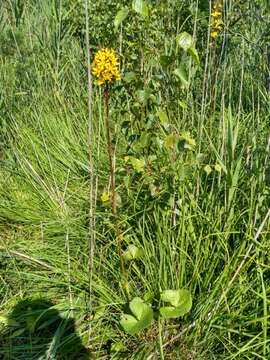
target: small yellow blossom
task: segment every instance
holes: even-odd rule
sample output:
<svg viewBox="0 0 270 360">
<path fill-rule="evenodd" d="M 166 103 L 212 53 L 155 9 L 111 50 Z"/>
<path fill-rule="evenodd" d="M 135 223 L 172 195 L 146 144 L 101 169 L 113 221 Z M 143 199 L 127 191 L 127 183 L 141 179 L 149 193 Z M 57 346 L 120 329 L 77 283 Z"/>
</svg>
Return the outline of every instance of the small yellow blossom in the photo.
<svg viewBox="0 0 270 360">
<path fill-rule="evenodd" d="M 92 71 L 93 75 L 97 78 L 97 82 L 99 85 L 103 85 L 107 82 L 115 81 L 116 80 L 120 80 L 121 78 L 118 68 L 119 63 L 115 52 L 114 49 L 103 48 L 96 53 L 93 64 Z"/>
<path fill-rule="evenodd" d="M 219 34 L 218 31 L 212 31 L 211 33 L 211 37 L 212 39 L 216 39 L 217 38 Z"/>
<path fill-rule="evenodd" d="M 213 41 L 217 38 L 222 28 L 223 23 L 222 20 L 222 3 L 218 3 L 220 4 L 214 4 L 213 7 L 211 14 L 211 35 L 210 35 Z M 212 46 L 213 44 L 214 43 L 209 44 Z"/>
</svg>

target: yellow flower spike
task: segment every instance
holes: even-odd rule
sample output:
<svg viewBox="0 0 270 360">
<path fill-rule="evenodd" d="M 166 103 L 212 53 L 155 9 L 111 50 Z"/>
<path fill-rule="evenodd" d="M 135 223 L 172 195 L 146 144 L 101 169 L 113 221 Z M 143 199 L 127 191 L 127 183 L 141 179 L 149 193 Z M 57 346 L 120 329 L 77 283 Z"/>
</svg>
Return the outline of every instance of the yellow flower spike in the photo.
<svg viewBox="0 0 270 360">
<path fill-rule="evenodd" d="M 211 14 L 211 39 L 214 41 L 218 36 L 222 28 L 223 23 L 222 20 L 222 4 L 220 3 L 218 4 L 214 3 L 213 6 Z M 213 46 L 213 43 L 211 43 L 210 46 Z"/>
<path fill-rule="evenodd" d="M 118 80 L 122 79 L 121 78 L 118 68 L 119 63 L 115 52 L 114 49 L 102 48 L 104 49 L 99 50 L 96 54 L 93 62 L 92 73 L 97 79 L 97 84 L 101 86 L 105 84 L 106 82 L 110 82 Z"/>
</svg>

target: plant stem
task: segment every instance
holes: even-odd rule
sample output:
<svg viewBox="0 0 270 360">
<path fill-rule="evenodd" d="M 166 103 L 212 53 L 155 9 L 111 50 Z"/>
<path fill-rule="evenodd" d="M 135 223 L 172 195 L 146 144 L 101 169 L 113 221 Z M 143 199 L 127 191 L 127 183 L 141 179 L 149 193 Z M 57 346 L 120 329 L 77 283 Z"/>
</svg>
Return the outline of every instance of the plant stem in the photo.
<svg viewBox="0 0 270 360">
<path fill-rule="evenodd" d="M 117 218 L 116 193 L 115 169 L 113 160 L 114 156 L 114 151 L 111 140 L 110 126 L 109 105 L 109 87 L 107 83 L 104 90 L 105 110 L 106 131 L 107 143 L 107 147 L 109 162 L 110 171 L 111 187 L 111 202 L 112 212 L 115 222 L 115 230 L 117 242 L 118 252 L 119 257 L 120 261 L 120 267 L 121 273 L 124 279 L 124 286 L 128 299 L 129 297 L 128 284 L 127 277 L 127 273 L 126 273 L 124 260 L 122 255 L 121 240 L 121 236 Z"/>
<path fill-rule="evenodd" d="M 109 91 L 108 84 L 106 84 L 104 91 L 105 107 L 106 117 L 105 115 L 106 124 L 106 128 L 107 146 L 109 162 L 110 169 L 111 189 L 111 201 L 112 211 L 113 215 L 116 215 L 116 203 L 115 182 L 115 174 L 113 160 L 113 149 L 111 141 L 110 127 L 109 108 Z"/>
<path fill-rule="evenodd" d="M 162 337 L 162 321 L 159 316 L 158 320 L 159 330 L 159 340 L 160 356 L 161 360 L 164 360 L 163 342 Z"/>
</svg>

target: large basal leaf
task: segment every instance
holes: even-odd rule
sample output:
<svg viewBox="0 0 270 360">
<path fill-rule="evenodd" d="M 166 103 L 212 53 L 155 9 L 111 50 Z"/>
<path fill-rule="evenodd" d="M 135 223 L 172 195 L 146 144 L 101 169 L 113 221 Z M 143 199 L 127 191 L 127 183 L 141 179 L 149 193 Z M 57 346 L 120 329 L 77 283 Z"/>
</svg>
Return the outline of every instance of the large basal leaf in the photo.
<svg viewBox="0 0 270 360">
<path fill-rule="evenodd" d="M 137 12 L 139 14 L 144 17 L 147 17 L 149 14 L 149 10 L 147 2 L 144 0 L 133 0 L 132 6 L 133 10 Z"/>
<path fill-rule="evenodd" d="M 114 20 L 114 25 L 116 31 L 121 24 L 126 18 L 128 16 L 129 10 L 129 9 L 125 7 L 125 8 L 120 9 L 117 14 Z"/>
<path fill-rule="evenodd" d="M 123 314 L 120 323 L 124 330 L 126 332 L 131 335 L 133 335 L 150 326 L 153 319 L 153 311 L 150 305 L 146 304 L 141 298 L 137 297 L 135 297 L 130 303 L 129 307 L 133 315 L 127 314 Z"/>
<path fill-rule="evenodd" d="M 168 303 L 173 306 L 169 307 L 161 307 L 160 309 L 160 315 L 166 318 L 173 318 L 185 315 L 188 311 L 189 312 L 192 306 L 192 299 L 190 291 L 185 289 L 178 289 L 176 290 L 164 290 L 161 294 L 161 300 Z"/>
<path fill-rule="evenodd" d="M 143 249 L 136 246 L 132 244 L 131 245 L 130 244 L 126 250 L 123 255 L 125 259 L 125 260 L 129 261 L 141 258 L 143 255 Z"/>
<path fill-rule="evenodd" d="M 186 310 L 185 312 L 183 309 L 175 307 L 161 307 L 160 310 L 160 314 L 163 318 L 167 319 L 172 318 L 177 318 L 186 314 Z"/>
</svg>

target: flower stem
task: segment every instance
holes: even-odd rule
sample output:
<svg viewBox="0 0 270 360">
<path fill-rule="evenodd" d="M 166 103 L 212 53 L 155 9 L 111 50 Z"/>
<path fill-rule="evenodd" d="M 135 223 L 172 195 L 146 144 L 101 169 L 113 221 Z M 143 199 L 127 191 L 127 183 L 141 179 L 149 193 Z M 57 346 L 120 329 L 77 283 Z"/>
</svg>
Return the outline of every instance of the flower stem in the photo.
<svg viewBox="0 0 270 360">
<path fill-rule="evenodd" d="M 113 160 L 113 149 L 111 141 L 110 127 L 109 108 L 109 91 L 108 84 L 106 84 L 104 91 L 105 106 L 106 116 L 106 128 L 107 146 L 109 161 L 110 170 L 111 186 L 111 201 L 112 211 L 113 215 L 116 215 L 116 202 L 115 181 L 115 174 Z"/>
<path fill-rule="evenodd" d="M 114 164 L 114 151 L 111 140 L 110 126 L 109 107 L 109 87 L 107 83 L 104 89 L 105 111 L 107 146 L 109 162 L 110 171 L 111 187 L 111 202 L 112 212 L 115 222 L 115 230 L 117 242 L 118 251 L 120 262 L 120 270 L 123 277 L 124 282 L 124 286 L 127 297 L 129 297 L 128 290 L 128 283 L 124 260 L 122 253 L 121 240 L 121 236 L 117 218 L 116 193 L 115 169 Z"/>
</svg>

